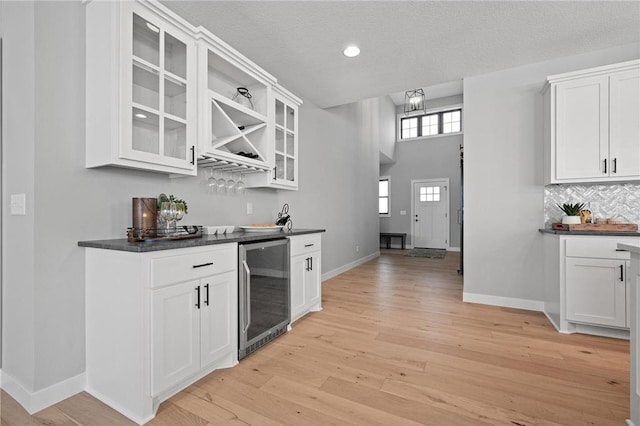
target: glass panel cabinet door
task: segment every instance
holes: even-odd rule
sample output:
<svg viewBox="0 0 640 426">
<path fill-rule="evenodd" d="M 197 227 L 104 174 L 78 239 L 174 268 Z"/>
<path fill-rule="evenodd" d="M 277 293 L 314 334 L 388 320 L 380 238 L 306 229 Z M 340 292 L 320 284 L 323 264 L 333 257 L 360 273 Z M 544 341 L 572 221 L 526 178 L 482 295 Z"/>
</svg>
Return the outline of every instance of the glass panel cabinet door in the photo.
<svg viewBox="0 0 640 426">
<path fill-rule="evenodd" d="M 131 130 L 123 135 L 121 154 L 124 158 L 162 165 L 195 170 L 195 149 L 187 142 L 194 131 L 195 112 L 191 104 L 195 103 L 192 93 L 195 93 L 195 42 L 186 35 L 147 11 L 134 5 L 126 20 L 131 31 L 130 45 L 123 52 L 131 52 L 129 60 L 131 72 L 131 92 L 130 105 L 125 107 L 130 110 Z"/>
<path fill-rule="evenodd" d="M 283 100 L 276 98 L 275 101 L 275 166 L 274 181 L 279 184 L 290 185 L 297 184 L 297 107 L 288 104 Z"/>
</svg>

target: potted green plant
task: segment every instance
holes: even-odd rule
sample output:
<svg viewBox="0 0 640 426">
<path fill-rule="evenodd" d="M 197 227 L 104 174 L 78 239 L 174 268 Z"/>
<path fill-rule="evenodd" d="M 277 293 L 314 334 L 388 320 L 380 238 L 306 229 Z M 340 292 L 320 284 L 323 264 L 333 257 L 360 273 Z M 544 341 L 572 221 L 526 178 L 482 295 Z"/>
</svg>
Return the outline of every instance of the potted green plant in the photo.
<svg viewBox="0 0 640 426">
<path fill-rule="evenodd" d="M 585 203 L 576 203 L 574 204 L 566 203 L 561 206 L 559 204 L 558 206 L 565 214 L 562 219 L 562 224 L 580 224 L 581 222 L 580 215 L 580 211 L 585 207 Z"/>
</svg>

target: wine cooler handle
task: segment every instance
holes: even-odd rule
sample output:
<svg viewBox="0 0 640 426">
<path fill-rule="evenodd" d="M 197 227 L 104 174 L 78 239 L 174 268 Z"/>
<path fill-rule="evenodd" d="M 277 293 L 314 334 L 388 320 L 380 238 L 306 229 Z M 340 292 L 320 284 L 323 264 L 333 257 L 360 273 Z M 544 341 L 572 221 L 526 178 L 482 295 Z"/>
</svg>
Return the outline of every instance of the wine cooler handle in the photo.
<svg viewBox="0 0 640 426">
<path fill-rule="evenodd" d="M 245 302 L 246 317 L 247 321 L 245 326 L 242 333 L 246 333 L 251 323 L 251 313 L 250 309 L 251 305 L 251 293 L 250 288 L 251 290 L 250 275 L 250 270 L 246 261 L 247 260 L 243 261 L 243 266 L 245 270 L 246 276 L 245 296 L 246 304 Z"/>
</svg>

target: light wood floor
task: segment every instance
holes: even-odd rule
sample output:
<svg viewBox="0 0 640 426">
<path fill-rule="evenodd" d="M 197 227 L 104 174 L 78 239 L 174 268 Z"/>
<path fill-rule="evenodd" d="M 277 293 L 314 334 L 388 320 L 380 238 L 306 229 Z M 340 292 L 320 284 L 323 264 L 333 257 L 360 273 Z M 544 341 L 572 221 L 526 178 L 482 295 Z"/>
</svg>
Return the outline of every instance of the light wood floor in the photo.
<svg viewBox="0 0 640 426">
<path fill-rule="evenodd" d="M 444 260 L 405 257 L 400 250 L 383 251 L 382 257 L 323 283 L 323 312 L 313 313 L 295 323 L 291 331 L 241 362 L 237 367 L 213 373 L 163 403 L 151 425 L 275 425 L 407 425 L 414 424 L 445 425 L 622 425 L 629 412 L 628 342 L 591 336 L 558 334 L 541 313 L 462 303 L 462 280 L 456 273 L 458 255 L 450 252 Z M 2 425 L 123 425 L 132 423 L 84 392 L 29 417 L 7 394 L 2 393 Z"/>
</svg>

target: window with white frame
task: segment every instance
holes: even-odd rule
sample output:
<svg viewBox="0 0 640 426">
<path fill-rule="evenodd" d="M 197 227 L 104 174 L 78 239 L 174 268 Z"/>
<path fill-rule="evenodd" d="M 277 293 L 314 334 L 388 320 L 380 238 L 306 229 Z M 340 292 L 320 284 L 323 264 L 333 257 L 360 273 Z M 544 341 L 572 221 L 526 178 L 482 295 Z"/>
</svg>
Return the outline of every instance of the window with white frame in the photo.
<svg viewBox="0 0 640 426">
<path fill-rule="evenodd" d="M 390 180 L 389 176 L 379 177 L 379 216 L 390 216 Z"/>
<path fill-rule="evenodd" d="M 398 140 L 404 140 L 457 133 L 462 132 L 462 109 L 459 107 L 430 112 L 426 114 L 406 117 L 401 115 L 398 122 L 399 128 Z"/>
</svg>

